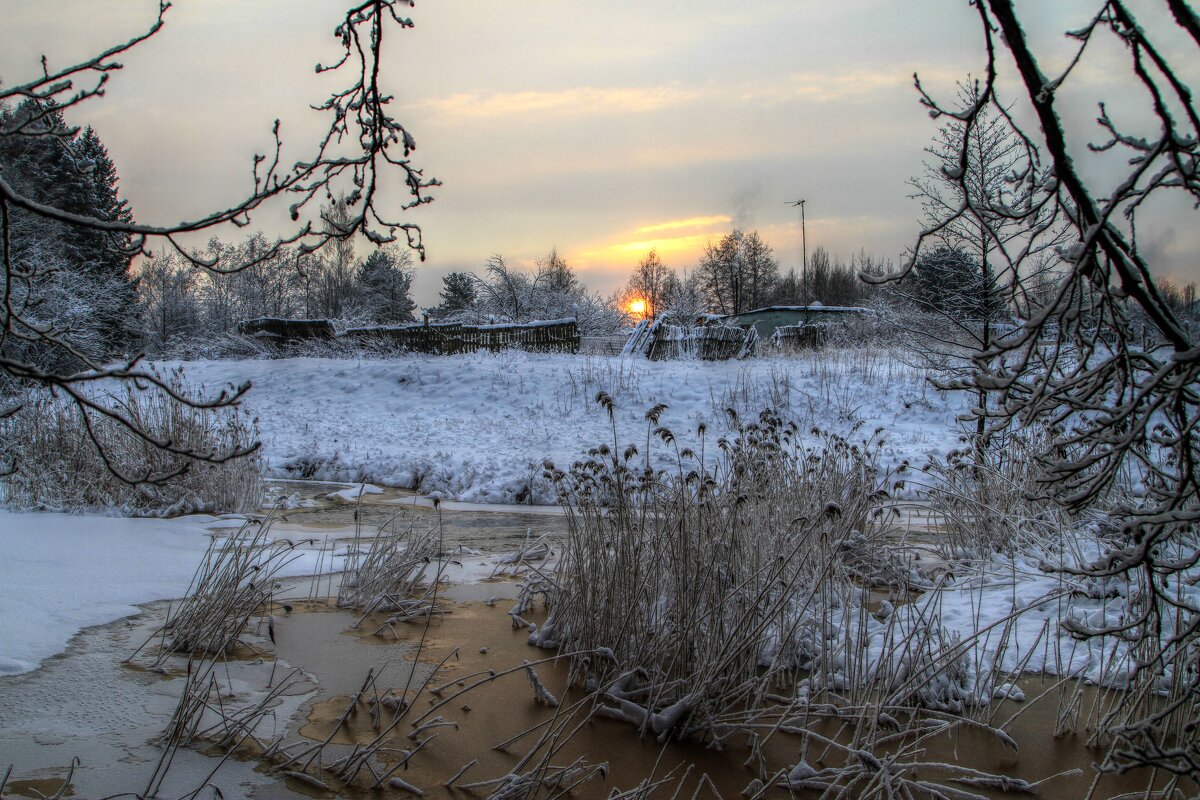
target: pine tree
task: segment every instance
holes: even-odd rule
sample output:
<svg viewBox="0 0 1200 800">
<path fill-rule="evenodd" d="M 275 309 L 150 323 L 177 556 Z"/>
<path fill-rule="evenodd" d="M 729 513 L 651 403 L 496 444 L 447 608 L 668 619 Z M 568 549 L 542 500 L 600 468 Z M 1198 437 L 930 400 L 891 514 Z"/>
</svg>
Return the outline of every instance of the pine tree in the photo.
<svg viewBox="0 0 1200 800">
<path fill-rule="evenodd" d="M 472 274 L 464 272 L 452 272 L 443 277 L 443 288 L 439 295 L 442 299 L 442 303 L 437 307 L 436 312 L 439 317 L 445 317 L 456 313 L 473 309 L 477 301 L 476 278 Z"/>
<path fill-rule="evenodd" d="M 927 310 L 933 311 L 963 322 L 993 322 L 998 309 L 991 299 L 995 294 L 994 277 L 986 267 L 981 268 L 978 261 L 963 248 L 941 246 L 920 256 L 914 265 L 915 300 Z"/>
<path fill-rule="evenodd" d="M 137 297 L 136 280 L 129 274 L 134 250 L 129 234 L 110 233 L 72 226 L 70 230 L 80 257 L 80 263 L 85 272 L 111 286 L 110 302 L 98 311 L 100 322 L 111 344 L 118 345 L 129 342 L 134 332 Z M 93 128 L 88 127 L 74 143 L 75 159 L 83 180 L 80 193 L 83 202 L 79 213 L 106 221 L 133 222 L 133 215 L 129 202 L 119 196 L 118 187 L 119 180 L 114 163 Z"/>
<path fill-rule="evenodd" d="M 413 277 L 412 258 L 408 251 L 389 248 L 381 248 L 372 252 L 359 266 L 356 277 L 359 308 L 374 322 L 382 324 L 400 324 L 413 321 L 415 305 L 409 294 Z"/>
<path fill-rule="evenodd" d="M 14 269 L 11 290 L 30 313 L 29 321 L 53 325 L 70 347 L 89 357 L 107 357 L 123 350 L 129 341 L 136 317 L 136 284 L 129 271 L 134 249 L 129 236 L 44 218 L 14 207 L 9 218 Z M 132 213 L 127 202 L 119 197 L 116 168 L 95 131 L 89 128 L 81 134 L 67 125 L 59 108 L 29 99 L 14 109 L 0 109 L 0 128 L 15 135 L 0 136 L 0 172 L 11 185 L 30 199 L 71 213 L 107 221 L 132 222 Z M 44 366 L 71 366 L 76 357 L 61 348 L 38 353 L 37 360 Z"/>
</svg>

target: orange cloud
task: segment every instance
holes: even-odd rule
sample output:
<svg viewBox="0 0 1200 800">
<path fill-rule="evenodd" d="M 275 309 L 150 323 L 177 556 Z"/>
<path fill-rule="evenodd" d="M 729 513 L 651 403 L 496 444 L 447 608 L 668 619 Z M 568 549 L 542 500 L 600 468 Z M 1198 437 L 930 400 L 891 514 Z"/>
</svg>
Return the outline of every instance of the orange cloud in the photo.
<svg viewBox="0 0 1200 800">
<path fill-rule="evenodd" d="M 535 91 L 476 93 L 460 93 L 429 102 L 426 106 L 435 113 L 454 118 L 479 119 L 492 117 L 623 114 L 648 112 L 685 103 L 695 98 L 699 93 L 668 85 L 642 88 L 624 87 L 578 87 L 555 91 Z"/>
<path fill-rule="evenodd" d="M 656 222 L 637 227 L 630 232 L 614 234 L 607 241 L 586 245 L 572 255 L 585 267 L 623 267 L 633 264 L 652 249 L 674 266 L 685 266 L 696 260 L 706 244 L 733 220 L 729 215 L 700 215 Z"/>
<path fill-rule="evenodd" d="M 612 266 L 621 267 L 633 264 L 652 249 L 656 250 L 663 259 L 673 266 L 685 266 L 695 259 L 712 237 L 708 232 L 674 237 L 660 237 L 610 243 L 581 251 L 577 256 L 588 266 Z"/>
<path fill-rule="evenodd" d="M 635 234 L 645 234 L 668 230 L 675 230 L 685 228 L 705 228 L 715 225 L 729 223 L 733 219 L 727 215 L 709 215 L 669 221 L 643 226 L 636 229 Z"/>
</svg>

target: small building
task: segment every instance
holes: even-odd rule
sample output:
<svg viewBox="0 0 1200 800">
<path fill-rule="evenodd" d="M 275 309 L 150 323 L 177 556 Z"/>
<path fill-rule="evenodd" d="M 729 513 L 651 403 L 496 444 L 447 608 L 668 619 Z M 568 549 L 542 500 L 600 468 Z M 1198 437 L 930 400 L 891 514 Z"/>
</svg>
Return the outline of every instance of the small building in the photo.
<svg viewBox="0 0 1200 800">
<path fill-rule="evenodd" d="M 718 318 L 721 324 L 743 327 L 753 327 L 762 341 L 770 340 L 777 328 L 794 328 L 804 326 L 822 326 L 845 320 L 849 317 L 870 314 L 872 310 L 861 307 L 826 306 L 819 303 L 803 306 L 774 306 L 757 309 L 739 314 L 727 315 Z"/>
</svg>

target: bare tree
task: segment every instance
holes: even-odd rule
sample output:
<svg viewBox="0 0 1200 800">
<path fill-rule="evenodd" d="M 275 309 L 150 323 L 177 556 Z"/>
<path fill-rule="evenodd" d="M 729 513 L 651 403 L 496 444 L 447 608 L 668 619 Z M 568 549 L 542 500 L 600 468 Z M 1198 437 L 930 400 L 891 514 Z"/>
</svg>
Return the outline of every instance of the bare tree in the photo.
<svg viewBox="0 0 1200 800">
<path fill-rule="evenodd" d="M 200 307 L 197 289 L 197 273 L 191 269 L 175 254 L 165 253 L 146 262 L 141 271 L 138 286 L 142 302 L 144 335 L 157 351 L 167 353 L 179 340 L 195 338 L 200 332 L 201 324 Z"/>
<path fill-rule="evenodd" d="M 313 254 L 319 257 L 310 265 L 316 269 L 314 299 L 309 313 L 312 318 L 343 319 L 355 317 L 358 310 L 355 306 L 355 243 L 352 237 L 341 237 L 335 235 Z M 324 222 L 324 230 L 334 232 L 348 229 L 353 223 L 352 213 L 344 197 L 320 209 L 321 218 Z"/>
<path fill-rule="evenodd" d="M 1012 124 L 1009 116 L 983 104 L 974 116 L 959 116 L 979 105 L 981 90 L 978 80 L 959 84 L 953 114 L 946 114 L 932 144 L 928 147 L 924 173 L 909 181 L 923 209 L 924 223 L 935 247 L 918 255 L 913 264 L 914 280 L 894 288 L 893 292 L 918 312 L 907 339 L 945 373 L 957 377 L 970 372 L 974 361 L 990 350 L 996 329 L 1010 316 L 1010 298 L 1016 288 L 1042 278 L 1054 260 L 1046 256 L 1062 243 L 1066 230 L 1053 204 L 1031 204 L 1033 185 L 1010 179 L 1029 170 L 1029 157 L 1038 153 Z M 987 440 L 988 389 L 977 388 L 975 445 L 980 459 Z M 1018 264 L 1024 273 L 994 254 L 1002 245 L 1010 250 L 1020 242 L 1031 247 Z"/>
<path fill-rule="evenodd" d="M 473 276 L 479 313 L 511 322 L 523 321 L 528 311 L 525 305 L 531 281 L 527 275 L 510 269 L 504 257 L 499 254 L 493 254 L 485 264 L 485 277 Z"/>
<path fill-rule="evenodd" d="M 1061 73 L 1049 76 L 1013 0 L 980 0 L 973 4 L 986 51 L 985 78 L 967 107 L 939 103 L 917 82 L 918 91 L 933 116 L 958 121 L 966 143 L 989 114 L 1007 121 L 1022 143 L 1019 164 L 1007 180 L 1020 205 L 990 205 L 985 216 L 965 205 L 922 233 L 902 277 L 947 226 L 966 220 L 977 223 L 992 247 L 993 262 L 1019 277 L 1060 221 L 1068 226 L 1071 241 L 1057 251 L 1064 276 L 1036 301 L 1021 280 L 1014 281 L 1011 300 L 1022 321 L 1018 329 L 977 355 L 974 374 L 961 382 L 962 387 L 995 392 L 998 401 L 987 419 L 992 431 L 1011 424 L 1045 424 L 1055 435 L 1039 461 L 1044 496 L 1075 512 L 1098 507 L 1120 524 L 1107 555 L 1077 570 L 1087 576 L 1130 581 L 1129 610 L 1120 621 L 1102 624 L 1067 623 L 1077 636 L 1114 635 L 1135 643 L 1136 668 L 1120 704 L 1105 718 L 1105 731 L 1115 743 L 1105 762 L 1110 770 L 1145 765 L 1200 779 L 1200 669 L 1200 606 L 1179 586 L 1200 561 L 1196 530 L 1200 506 L 1200 347 L 1153 277 L 1148 250 L 1138 246 L 1138 224 L 1168 205 L 1147 201 L 1179 194 L 1194 209 L 1200 205 L 1200 110 L 1173 57 L 1194 60 L 1200 49 L 1200 19 L 1184 0 L 1142 8 L 1143 20 L 1122 0 L 1101 1 L 1085 24 L 1069 33 L 1075 52 Z M 1125 50 L 1129 71 L 1123 75 L 1106 65 L 1106 85 L 1125 103 L 1139 102 L 1131 127 L 1120 124 L 1101 101 L 1097 129 L 1090 134 L 1069 124 L 1060 94 L 1096 41 L 1110 37 Z M 997 99 L 996 74 L 1005 64 L 1013 67 L 1021 88 L 1014 108 Z M 1143 348 L 1128 324 L 1133 313 L 1143 316 L 1159 344 Z M 1104 181 L 1105 165 L 1087 162 L 1118 151 L 1126 156 L 1124 171 Z M 949 176 L 961 180 L 969 172 L 971 149 L 961 145 Z M 1028 233 L 1009 239 L 998 227 L 1000 221 L 1033 222 Z M 1111 492 L 1132 472 L 1142 491 L 1126 494 Z M 1018 124 L 1018 110 L 1036 120 L 1036 128 Z M 1168 53 L 1163 41 L 1169 32 L 1177 35 Z"/>
<path fill-rule="evenodd" d="M 62 223 L 122 241 L 125 253 L 149 252 L 149 241 L 158 239 L 195 267 L 212 273 L 235 272 L 270 260 L 293 244 L 300 255 L 318 250 L 331 241 L 363 236 L 378 246 L 396 241 L 399 236 L 425 257 L 419 227 L 384 215 L 380 184 L 383 171 L 393 169 L 403 174 L 409 196 L 406 203 L 387 205 L 404 210 L 431 200 L 428 190 L 439 182 L 424 177 L 408 158 L 416 145 L 412 136 L 388 111 L 392 98 L 380 82 L 385 45 L 393 29 L 413 26 L 399 9 L 412 5 L 411 0 L 361 0 L 351 3 L 335 31 L 343 53 L 334 64 L 317 66 L 317 71 L 345 74 L 346 82 L 316 107 L 328 116 L 328 127 L 309 155 L 290 166 L 283 164 L 279 122 L 275 123 L 272 151 L 253 159 L 254 191 L 229 206 L 193 220 L 158 226 L 76 213 L 61 205 L 38 201 L 18 189 L 7 174 L 0 170 L 0 261 L 4 268 L 0 316 L 0 371 L 18 385 L 53 389 L 75 404 L 95 447 L 113 473 L 127 482 L 162 482 L 178 475 L 128 470 L 108 458 L 93 431 L 92 421 L 106 417 L 160 449 L 189 459 L 218 462 L 247 452 L 199 452 L 152 435 L 120 406 L 106 403 L 87 387 L 105 379 L 167 394 L 175 403 L 208 408 L 234 405 L 248 388 L 248 384 L 204 398 L 183 396 L 141 364 L 137 356 L 113 367 L 77 346 L 53 320 L 40 319 L 20 297 L 35 293 L 50 267 L 16 258 L 13 234 L 29 218 Z M 41 75 L 28 82 L 0 88 L 0 105 L 33 101 L 41 110 L 0 121 L 0 140 L 74 135 L 60 120 L 61 113 L 102 95 L 108 82 L 122 68 L 117 59 L 161 31 L 170 3 L 162 1 L 152 24 L 144 33 L 66 68 L 51 70 L 43 57 Z M 244 226 L 261 206 L 275 200 L 288 203 L 295 230 L 244 260 L 230 261 L 184 247 L 181 237 L 228 223 Z M 302 217 L 313 200 L 330 199 L 345 193 L 346 219 L 316 226 Z M 60 352 L 84 367 L 70 371 L 44 367 L 47 352 Z M 14 394 L 5 413 L 12 414 L 20 405 Z"/>
<path fill-rule="evenodd" d="M 736 229 L 716 242 L 707 244 L 698 266 L 697 271 L 709 295 L 711 305 L 725 314 L 738 314 L 765 305 L 773 293 L 778 277 L 778 262 L 774 259 L 771 249 L 754 230 L 749 233 Z"/>
<path fill-rule="evenodd" d="M 621 327 L 621 316 L 597 295 L 589 292 L 576 275 L 570 264 L 552 249 L 547 257 L 538 261 L 532 274 L 512 269 L 501 255 L 493 255 L 486 263 L 484 276 L 471 276 L 474 298 L 470 308 L 457 312 L 454 317 L 466 321 L 480 321 L 522 323 L 538 320 L 574 318 L 582 335 L 595 335 L 613 333 Z"/>
<path fill-rule="evenodd" d="M 679 324 L 694 325 L 698 319 L 709 311 L 708 301 L 699 273 L 695 271 L 689 272 L 685 269 L 679 274 L 672 272 L 666 276 L 662 292 L 662 316 L 673 319 Z"/>
<path fill-rule="evenodd" d="M 646 303 L 646 314 L 653 317 L 665 309 L 665 295 L 670 280 L 673 276 L 671 269 L 662 260 L 653 247 L 639 262 L 629 279 L 623 292 L 619 293 L 619 302 L 623 305 L 632 300 L 641 299 Z"/>
</svg>

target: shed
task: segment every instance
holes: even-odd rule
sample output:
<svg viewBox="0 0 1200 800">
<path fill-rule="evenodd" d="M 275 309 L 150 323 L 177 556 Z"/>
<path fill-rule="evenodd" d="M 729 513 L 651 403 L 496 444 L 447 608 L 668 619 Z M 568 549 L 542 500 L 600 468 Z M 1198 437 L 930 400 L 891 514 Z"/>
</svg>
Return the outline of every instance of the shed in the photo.
<svg viewBox="0 0 1200 800">
<path fill-rule="evenodd" d="M 803 306 L 774 306 L 757 309 L 739 314 L 727 315 L 720 318 L 722 324 L 754 328 L 761 339 L 766 340 L 773 336 L 777 328 L 827 324 L 853 316 L 870 314 L 871 310 L 863 307 L 827 306 L 818 303 Z"/>
</svg>

